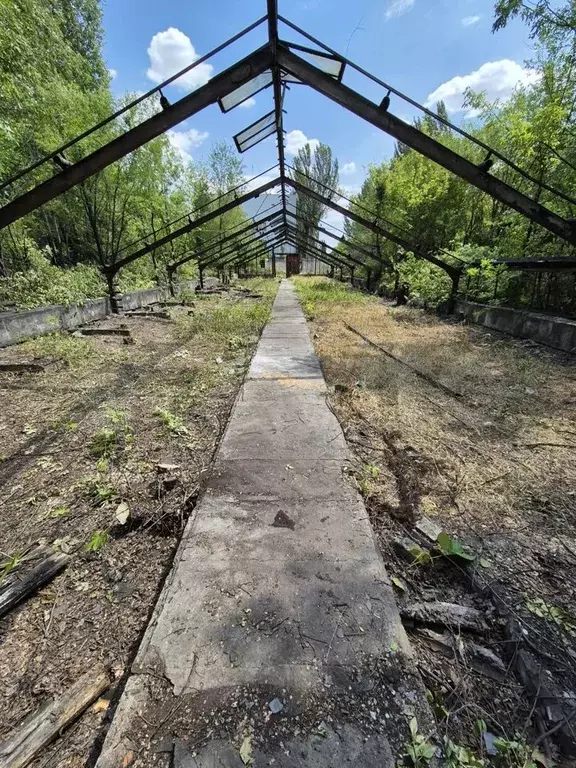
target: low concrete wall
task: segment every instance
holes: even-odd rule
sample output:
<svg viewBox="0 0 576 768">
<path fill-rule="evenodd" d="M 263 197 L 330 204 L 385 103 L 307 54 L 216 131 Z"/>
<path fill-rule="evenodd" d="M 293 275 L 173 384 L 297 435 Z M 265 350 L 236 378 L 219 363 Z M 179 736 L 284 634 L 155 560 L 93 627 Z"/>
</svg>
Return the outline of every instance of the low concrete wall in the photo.
<svg viewBox="0 0 576 768">
<path fill-rule="evenodd" d="M 454 314 L 477 324 L 506 333 L 533 340 L 576 355 L 576 321 L 563 318 L 503 307 L 499 307 L 458 300 L 455 306 Z"/>
<path fill-rule="evenodd" d="M 10 346 L 31 338 L 62 330 L 71 330 L 85 324 L 101 320 L 111 313 L 109 298 L 87 300 L 84 304 L 74 304 L 70 306 L 56 305 L 21 311 L 0 313 L 0 348 Z M 158 287 L 121 295 L 121 309 L 131 310 L 169 299 L 170 295 L 168 288 Z M 197 285 L 197 281 L 189 281 L 179 287 L 193 292 Z M 218 283 L 216 278 L 205 278 L 205 286 Z"/>
</svg>

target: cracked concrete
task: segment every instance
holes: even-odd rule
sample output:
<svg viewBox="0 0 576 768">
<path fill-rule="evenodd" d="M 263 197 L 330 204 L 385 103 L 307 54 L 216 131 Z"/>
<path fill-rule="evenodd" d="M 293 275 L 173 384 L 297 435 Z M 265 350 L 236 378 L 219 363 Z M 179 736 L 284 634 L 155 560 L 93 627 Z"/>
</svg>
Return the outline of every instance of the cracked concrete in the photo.
<svg viewBox="0 0 576 768">
<path fill-rule="evenodd" d="M 411 651 L 399 618 L 392 588 L 374 539 L 362 499 L 343 474 L 348 453 L 341 427 L 326 403 L 326 384 L 311 344 L 306 323 L 290 282 L 283 281 L 220 447 L 210 483 L 186 529 L 170 575 L 143 640 L 97 764 L 98 768 L 116 768 L 129 750 L 149 751 L 134 734 L 135 714 L 155 710 L 150 681 L 158 677 L 170 682 L 172 696 L 194 704 L 190 720 L 197 716 L 198 702 L 217 694 L 211 714 L 227 707 L 240 690 L 271 691 L 287 703 L 282 718 L 282 740 L 255 739 L 254 765 L 301 766 L 394 766 L 389 738 L 403 738 L 408 718 L 418 710 L 421 723 L 429 716 L 417 676 L 403 675 L 400 666 L 411 668 Z M 227 722 L 227 728 L 207 729 L 190 766 L 241 766 L 238 749 L 244 732 L 257 732 L 259 716 L 268 724 L 269 716 L 255 709 Z M 373 683 L 375 659 L 400 676 L 394 687 Z M 369 692 L 380 708 L 366 722 L 356 710 Z M 171 738 L 187 740 L 186 727 L 168 719 L 162 725 Z M 314 730 L 328 711 L 338 711 L 320 740 Z M 360 697 L 343 714 L 335 705 L 349 695 Z M 391 730 L 387 705 L 401 723 Z M 139 756 L 136 765 L 165 765 Z M 306 710 L 308 730 L 294 714 Z M 292 700 L 300 702 L 300 708 L 287 706 Z"/>
</svg>

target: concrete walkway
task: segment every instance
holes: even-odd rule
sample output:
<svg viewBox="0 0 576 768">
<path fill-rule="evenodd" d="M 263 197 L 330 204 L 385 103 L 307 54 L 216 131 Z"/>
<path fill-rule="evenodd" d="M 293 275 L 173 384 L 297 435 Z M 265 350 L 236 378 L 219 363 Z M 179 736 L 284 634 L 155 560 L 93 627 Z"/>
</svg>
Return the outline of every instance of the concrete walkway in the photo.
<svg viewBox="0 0 576 768">
<path fill-rule="evenodd" d="M 340 425 L 326 403 L 326 384 L 310 341 L 306 322 L 290 281 L 283 281 L 217 455 L 212 479 L 186 529 L 172 570 L 145 636 L 98 763 L 98 768 L 116 768 L 132 750 L 136 765 L 194 767 L 291 766 L 393 766 L 406 741 L 408 720 L 416 714 L 423 733 L 430 725 L 420 682 L 413 670 L 408 643 L 399 619 L 392 589 L 376 546 L 363 502 L 343 473 L 348 452 Z M 173 764 L 168 755 L 175 741 Z"/>
</svg>

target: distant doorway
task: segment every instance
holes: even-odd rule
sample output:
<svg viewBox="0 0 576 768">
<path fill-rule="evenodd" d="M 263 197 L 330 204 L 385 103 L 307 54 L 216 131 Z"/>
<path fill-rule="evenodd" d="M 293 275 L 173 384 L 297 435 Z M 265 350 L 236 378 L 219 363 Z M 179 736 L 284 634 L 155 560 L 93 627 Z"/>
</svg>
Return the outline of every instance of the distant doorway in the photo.
<svg viewBox="0 0 576 768">
<path fill-rule="evenodd" d="M 300 257 L 296 254 L 288 254 L 286 257 L 286 277 L 291 277 L 292 275 L 296 275 L 300 273 Z"/>
</svg>

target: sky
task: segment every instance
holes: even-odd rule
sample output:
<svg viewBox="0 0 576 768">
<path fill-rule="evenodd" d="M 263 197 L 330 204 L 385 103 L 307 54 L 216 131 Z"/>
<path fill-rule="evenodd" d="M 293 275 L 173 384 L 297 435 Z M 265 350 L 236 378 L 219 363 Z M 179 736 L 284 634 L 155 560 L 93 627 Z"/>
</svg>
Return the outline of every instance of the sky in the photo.
<svg viewBox="0 0 576 768">
<path fill-rule="evenodd" d="M 418 102 L 432 107 L 439 98 L 445 101 L 451 120 L 459 123 L 468 116 L 461 99 L 465 88 L 486 92 L 489 99 L 508 99 L 517 83 L 531 83 L 535 74 L 526 63 L 533 55 L 524 26 L 519 21 L 492 35 L 493 2 L 484 0 L 279 0 L 280 13 L 315 37 Z M 217 0 L 207 4 L 192 0 L 110 0 L 104 5 L 105 57 L 113 78 L 112 87 L 115 94 L 146 91 L 206 53 L 266 13 L 266 0 Z M 285 100 L 286 155 L 288 163 L 305 141 L 329 143 L 340 163 L 340 184 L 347 192 L 358 192 L 370 163 L 379 163 L 392 156 L 394 140 L 306 86 L 293 85 Z M 170 132 L 171 143 L 188 159 L 204 161 L 214 140 L 228 139 L 273 108 L 271 88 L 224 115 L 215 104 Z M 173 103 L 265 42 L 266 26 L 261 27 L 166 89 L 167 96 Z M 276 163 L 275 139 L 271 138 L 242 154 L 246 176 L 256 175 Z M 379 104 L 386 91 L 348 70 L 343 81 Z M 389 111 L 410 122 L 418 111 L 394 96 Z M 307 42 L 282 25 L 280 37 L 299 43 Z M 337 215 L 328 218 L 339 223 Z"/>
</svg>

